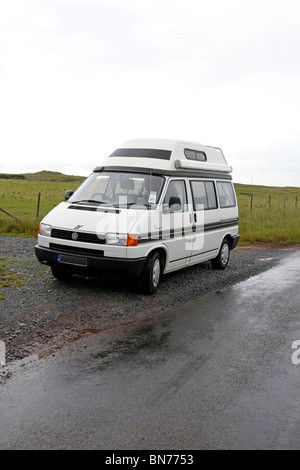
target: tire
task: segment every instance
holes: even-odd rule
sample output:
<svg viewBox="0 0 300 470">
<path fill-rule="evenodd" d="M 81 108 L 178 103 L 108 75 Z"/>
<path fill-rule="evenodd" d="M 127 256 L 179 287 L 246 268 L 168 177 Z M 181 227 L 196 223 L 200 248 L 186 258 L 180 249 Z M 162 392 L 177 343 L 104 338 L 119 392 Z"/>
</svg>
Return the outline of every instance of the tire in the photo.
<svg viewBox="0 0 300 470">
<path fill-rule="evenodd" d="M 152 294 L 157 290 L 159 283 L 161 275 L 162 265 L 160 254 L 156 252 L 151 256 L 149 257 L 147 261 L 140 278 L 139 285 L 141 293 L 148 295 Z"/>
<path fill-rule="evenodd" d="M 212 260 L 211 261 L 212 266 L 215 270 L 216 269 L 222 270 L 226 268 L 230 258 L 230 245 L 228 240 L 224 239 L 221 246 L 218 256 Z"/>
<path fill-rule="evenodd" d="M 56 267 L 51 266 L 52 276 L 58 280 L 66 280 L 70 278 L 71 277 L 71 273 L 68 271 L 62 268 Z"/>
</svg>

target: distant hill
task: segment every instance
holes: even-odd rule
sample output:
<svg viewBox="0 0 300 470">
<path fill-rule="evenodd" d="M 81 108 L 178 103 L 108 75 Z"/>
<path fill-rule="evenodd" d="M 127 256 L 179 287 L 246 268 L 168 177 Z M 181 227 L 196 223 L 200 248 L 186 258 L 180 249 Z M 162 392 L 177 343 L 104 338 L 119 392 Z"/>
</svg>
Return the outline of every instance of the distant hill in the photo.
<svg viewBox="0 0 300 470">
<path fill-rule="evenodd" d="M 44 170 L 35 173 L 11 174 L 0 173 L 0 179 L 15 179 L 35 181 L 43 181 L 64 182 L 81 182 L 87 177 L 71 175 L 66 175 L 62 173 L 54 171 L 48 171 Z"/>
<path fill-rule="evenodd" d="M 0 179 L 20 179 L 24 180 L 25 178 L 25 176 L 21 174 L 12 174 L 0 173 Z"/>
<path fill-rule="evenodd" d="M 238 195 L 247 195 L 254 194 L 261 197 L 267 197 L 271 194 L 278 196 L 278 197 L 291 196 L 291 197 L 300 195 L 300 187 L 280 187 L 256 185 L 250 185 L 235 183 L 235 189 Z"/>
</svg>

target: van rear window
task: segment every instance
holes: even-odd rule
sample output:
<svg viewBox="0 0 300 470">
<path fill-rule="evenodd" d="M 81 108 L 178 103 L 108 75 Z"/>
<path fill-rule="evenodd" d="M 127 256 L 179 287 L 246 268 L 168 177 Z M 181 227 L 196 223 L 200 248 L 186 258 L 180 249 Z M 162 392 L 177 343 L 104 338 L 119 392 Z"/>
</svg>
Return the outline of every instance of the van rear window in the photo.
<svg viewBox="0 0 300 470">
<path fill-rule="evenodd" d="M 167 150 L 152 149 L 136 148 L 131 149 L 129 148 L 121 148 L 116 150 L 109 156 L 112 157 L 127 157 L 148 158 L 161 159 L 166 160 L 170 160 L 172 152 Z"/>
<path fill-rule="evenodd" d="M 217 186 L 218 190 L 220 205 L 221 208 L 231 207 L 235 207 L 236 205 L 236 201 L 232 185 L 228 182 L 217 182 Z"/>
</svg>

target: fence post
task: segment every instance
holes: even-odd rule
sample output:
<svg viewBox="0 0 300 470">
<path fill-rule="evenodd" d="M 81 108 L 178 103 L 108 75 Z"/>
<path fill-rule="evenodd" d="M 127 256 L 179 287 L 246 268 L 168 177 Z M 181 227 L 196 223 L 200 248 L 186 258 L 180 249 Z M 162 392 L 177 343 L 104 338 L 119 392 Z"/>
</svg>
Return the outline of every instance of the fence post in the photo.
<svg viewBox="0 0 300 470">
<path fill-rule="evenodd" d="M 286 207 L 285 201 L 286 203 L 286 198 L 284 195 L 283 202 L 283 208 L 285 211 L 285 205 Z"/>
<path fill-rule="evenodd" d="M 295 209 L 297 209 L 298 201 L 298 196 L 296 196 L 295 205 Z"/>
<path fill-rule="evenodd" d="M 37 212 L 36 217 L 38 218 L 39 216 L 40 202 L 41 193 L 38 193 L 38 197 L 37 208 Z"/>
<path fill-rule="evenodd" d="M 0 207 L 0 211 L 4 213 L 10 217 L 11 217 L 17 222 L 21 221 L 20 220 L 20 219 L 4 209 Z"/>
<path fill-rule="evenodd" d="M 271 208 L 271 195 L 269 195 L 269 211 Z"/>
<path fill-rule="evenodd" d="M 250 197 L 250 212 L 252 212 L 253 206 L 253 194 L 251 194 Z"/>
</svg>

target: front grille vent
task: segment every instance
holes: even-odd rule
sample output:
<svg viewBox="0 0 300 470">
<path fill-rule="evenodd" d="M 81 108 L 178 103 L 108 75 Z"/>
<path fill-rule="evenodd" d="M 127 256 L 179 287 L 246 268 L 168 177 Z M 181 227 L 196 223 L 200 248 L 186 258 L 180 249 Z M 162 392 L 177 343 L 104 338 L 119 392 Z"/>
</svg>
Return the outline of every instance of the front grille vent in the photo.
<svg viewBox="0 0 300 470">
<path fill-rule="evenodd" d="M 102 257 L 104 256 L 104 252 L 103 250 L 99 250 L 89 249 L 77 247 L 73 247 L 50 243 L 49 248 L 50 246 L 50 249 L 55 251 L 58 253 L 79 254 L 77 255 L 93 256 Z"/>
</svg>

